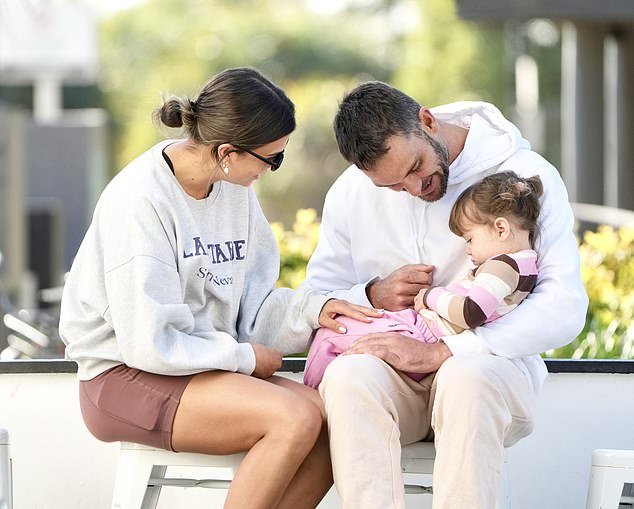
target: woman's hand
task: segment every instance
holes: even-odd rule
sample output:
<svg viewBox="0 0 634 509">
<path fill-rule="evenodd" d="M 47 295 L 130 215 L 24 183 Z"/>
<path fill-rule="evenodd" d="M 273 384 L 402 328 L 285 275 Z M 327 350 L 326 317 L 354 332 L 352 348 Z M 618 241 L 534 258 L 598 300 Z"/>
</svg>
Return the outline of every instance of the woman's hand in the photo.
<svg viewBox="0 0 634 509">
<path fill-rule="evenodd" d="M 258 344 L 251 344 L 255 353 L 256 363 L 252 376 L 262 379 L 266 379 L 272 376 L 282 365 L 282 354 L 280 351 Z"/>
<path fill-rule="evenodd" d="M 346 326 L 334 319 L 338 315 L 343 315 L 370 324 L 372 316 L 376 318 L 383 316 L 383 311 L 363 306 L 353 304 L 347 301 L 338 299 L 331 299 L 325 303 L 320 312 L 319 317 L 319 321 L 320 325 L 342 334 L 347 332 Z"/>
</svg>

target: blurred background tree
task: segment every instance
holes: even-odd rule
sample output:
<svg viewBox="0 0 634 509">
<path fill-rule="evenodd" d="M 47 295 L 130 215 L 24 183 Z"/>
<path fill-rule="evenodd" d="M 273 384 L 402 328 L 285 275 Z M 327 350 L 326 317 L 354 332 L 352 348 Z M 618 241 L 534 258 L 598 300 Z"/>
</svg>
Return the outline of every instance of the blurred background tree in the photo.
<svg viewBox="0 0 634 509">
<path fill-rule="evenodd" d="M 338 155 L 330 127 L 338 100 L 347 88 L 364 79 L 388 80 L 391 76 L 386 63 L 377 57 L 386 42 L 369 31 L 358 29 L 367 21 L 357 9 L 337 16 L 311 10 L 305 2 L 284 2 L 279 0 L 223 2 L 164 0 L 150 0 L 106 20 L 103 26 L 103 79 L 101 85 L 114 120 L 115 168 L 119 168 L 167 133 L 157 130 L 150 122 L 150 113 L 160 102 L 160 93 L 195 95 L 199 86 L 222 68 L 241 66 L 256 67 L 282 86 L 296 103 L 298 128 L 289 145 L 283 170 L 258 183 L 258 192 L 268 218 L 290 224 L 299 206 L 320 207 L 326 189 L 345 165 Z"/>
<path fill-rule="evenodd" d="M 403 37 L 400 60 L 400 64 L 395 70 L 393 81 L 395 85 L 413 95 L 427 107 L 459 100 L 484 100 L 492 102 L 502 109 L 508 111 L 512 98 L 512 84 L 506 52 L 505 34 L 499 25 L 491 26 L 466 22 L 457 18 L 454 1 L 438 0 L 418 1 L 419 25 Z"/>
<path fill-rule="evenodd" d="M 175 134 L 160 131 L 150 123 L 150 113 L 160 103 L 161 93 L 195 95 L 199 86 L 222 68 L 238 66 L 253 66 L 264 72 L 283 87 L 296 104 L 298 128 L 289 145 L 283 170 L 260 180 L 256 189 L 268 218 L 290 227 L 299 208 L 310 207 L 320 211 L 325 193 L 335 179 L 347 165 L 338 153 L 331 126 L 338 102 L 346 91 L 360 82 L 373 79 L 391 82 L 429 106 L 454 100 L 481 99 L 493 101 L 504 110 L 508 109 L 511 83 L 506 63 L 503 27 L 484 27 L 458 20 L 452 0 L 352 0 L 337 2 L 322 0 L 300 0 L 293 2 L 279 0 L 219 2 L 196 0 L 147 0 L 104 20 L 101 33 L 102 69 L 100 88 L 113 120 L 113 173 L 163 136 Z"/>
<path fill-rule="evenodd" d="M 623 227 L 618 230 L 608 226 L 600 226 L 597 232 L 587 231 L 584 235 L 580 247 L 582 279 L 590 300 L 585 326 L 581 334 L 570 344 L 562 348 L 545 353 L 547 357 L 562 358 L 634 358 L 634 228 Z"/>
<path fill-rule="evenodd" d="M 319 216 L 327 189 L 348 164 L 339 156 L 331 125 L 339 101 L 346 91 L 362 81 L 377 79 L 397 86 L 428 107 L 458 100 L 486 100 L 494 103 L 510 118 L 515 118 L 514 61 L 518 55 L 528 55 L 539 64 L 540 107 L 545 111 L 544 144 L 539 150 L 558 167 L 559 161 L 560 40 L 558 27 L 551 21 L 539 20 L 503 25 L 474 24 L 457 18 L 455 0 L 297 0 L 237 0 L 230 2 L 199 0 L 148 0 L 106 19 L 102 26 L 102 80 L 99 87 L 113 120 L 114 172 L 162 137 L 177 134 L 159 131 L 150 121 L 151 111 L 160 103 L 161 93 L 195 95 L 199 86 L 224 67 L 255 66 L 281 85 L 296 104 L 298 128 L 292 137 L 282 171 L 267 175 L 255 185 L 266 216 L 271 220 L 282 253 L 279 285 L 295 287 L 304 280 L 306 264 L 318 240 Z M 634 247 L 627 233 L 603 230 L 595 235 L 588 233 L 581 244 L 584 280 L 592 299 L 584 331 L 570 346 L 545 354 L 552 357 L 634 357 L 632 315 L 632 255 Z"/>
</svg>

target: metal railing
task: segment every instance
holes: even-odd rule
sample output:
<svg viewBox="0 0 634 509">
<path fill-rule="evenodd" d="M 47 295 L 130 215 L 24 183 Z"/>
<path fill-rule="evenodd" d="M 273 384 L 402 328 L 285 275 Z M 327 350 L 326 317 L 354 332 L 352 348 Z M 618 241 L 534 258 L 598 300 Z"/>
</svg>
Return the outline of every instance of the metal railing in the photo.
<svg viewBox="0 0 634 509">
<path fill-rule="evenodd" d="M 610 225 L 615 227 L 628 226 L 634 227 L 634 211 L 601 205 L 571 202 L 571 206 L 573 210 L 575 217 L 578 221 L 583 221 L 596 224 L 603 224 Z"/>
<path fill-rule="evenodd" d="M 0 360 L 34 359 L 39 358 L 59 358 L 64 356 L 64 346 L 59 336 L 58 330 L 59 320 L 60 288 L 40 290 L 39 300 L 49 306 L 45 308 L 34 307 L 26 309 L 15 305 L 0 280 Z M 2 256 L 0 252 L 0 267 L 2 263 Z"/>
</svg>

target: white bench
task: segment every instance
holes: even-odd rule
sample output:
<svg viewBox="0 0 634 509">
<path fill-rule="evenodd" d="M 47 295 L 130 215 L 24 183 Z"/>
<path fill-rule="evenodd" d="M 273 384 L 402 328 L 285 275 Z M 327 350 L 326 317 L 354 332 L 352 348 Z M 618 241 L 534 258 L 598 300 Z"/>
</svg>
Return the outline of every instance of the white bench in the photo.
<svg viewBox="0 0 634 509">
<path fill-rule="evenodd" d="M 112 509 L 156 509 L 162 486 L 203 487 L 227 490 L 245 454 L 221 455 L 212 455 L 189 453 L 179 453 L 122 441 L 119 453 L 112 504 Z M 168 476 L 168 467 L 209 467 L 209 475 L 203 478 L 184 477 L 182 473 L 172 477 Z"/>
<path fill-rule="evenodd" d="M 9 448 L 9 437 L 8 432 L 5 428 L 0 428 L 0 509 L 12 509 L 13 506 L 12 501 L 12 466 Z"/>
<path fill-rule="evenodd" d="M 618 509 L 622 503 L 630 508 L 634 502 L 634 497 L 631 489 L 634 484 L 634 450 L 622 450 L 598 449 L 593 452 L 587 503 L 587 509 Z"/>
<path fill-rule="evenodd" d="M 219 456 L 190 453 L 178 453 L 122 441 L 119 454 L 112 505 L 112 509 L 156 509 L 162 486 L 195 487 L 202 487 L 227 490 L 244 454 L 238 454 Z M 403 447 L 402 466 L 404 474 L 420 474 L 432 476 L 435 451 L 432 443 L 420 442 Z M 183 468 L 176 474 L 169 474 L 168 467 L 207 467 L 204 476 L 191 477 L 183 474 Z M 406 483 L 406 494 L 431 494 L 431 486 Z"/>
</svg>

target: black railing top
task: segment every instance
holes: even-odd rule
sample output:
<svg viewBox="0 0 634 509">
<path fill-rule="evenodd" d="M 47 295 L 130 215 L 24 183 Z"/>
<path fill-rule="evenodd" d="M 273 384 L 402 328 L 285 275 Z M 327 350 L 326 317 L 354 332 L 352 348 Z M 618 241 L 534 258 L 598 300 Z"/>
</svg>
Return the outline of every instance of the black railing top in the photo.
<svg viewBox="0 0 634 509">
<path fill-rule="evenodd" d="M 634 373 L 634 360 L 588 359 L 544 359 L 549 373 L 613 373 L 630 374 Z M 0 374 L 39 373 L 76 373 L 78 367 L 74 361 L 59 359 L 43 359 L 41 360 L 26 360 L 0 361 Z M 298 373 L 303 371 L 306 359 L 302 357 L 285 357 L 280 371 Z"/>
</svg>

